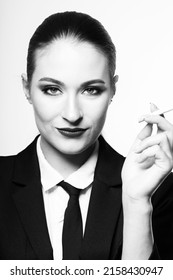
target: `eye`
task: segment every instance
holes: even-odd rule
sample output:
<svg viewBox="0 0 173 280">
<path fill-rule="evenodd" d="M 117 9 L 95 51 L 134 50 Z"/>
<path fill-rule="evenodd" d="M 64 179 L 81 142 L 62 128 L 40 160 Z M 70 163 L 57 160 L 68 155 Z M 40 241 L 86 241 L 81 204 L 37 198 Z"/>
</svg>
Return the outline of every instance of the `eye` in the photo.
<svg viewBox="0 0 173 280">
<path fill-rule="evenodd" d="M 42 88 L 42 90 L 44 93 L 45 94 L 53 96 L 61 95 L 62 93 L 62 92 L 58 87 L 54 86 L 46 86 Z"/>
<path fill-rule="evenodd" d="M 90 87 L 86 88 L 83 92 L 83 94 L 90 96 L 93 96 L 100 95 L 102 91 L 99 87 Z"/>
</svg>

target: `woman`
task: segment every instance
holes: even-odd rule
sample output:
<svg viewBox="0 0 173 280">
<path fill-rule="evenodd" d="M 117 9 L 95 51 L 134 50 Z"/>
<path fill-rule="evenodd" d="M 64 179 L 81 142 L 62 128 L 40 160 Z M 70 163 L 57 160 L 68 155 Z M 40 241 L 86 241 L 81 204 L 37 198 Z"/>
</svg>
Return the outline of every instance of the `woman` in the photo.
<svg viewBox="0 0 173 280">
<path fill-rule="evenodd" d="M 149 123 L 138 136 L 125 162 L 123 157 L 113 150 L 100 135 L 105 121 L 107 110 L 115 93 L 115 85 L 117 81 L 115 74 L 115 48 L 110 37 L 102 25 L 96 20 L 85 14 L 73 12 L 67 12 L 51 15 L 36 30 L 30 41 L 27 60 L 27 75 L 22 75 L 23 86 L 26 97 L 33 107 L 37 126 L 41 134 L 25 150 L 15 156 L 1 158 L 1 187 L 0 218 L 1 222 L 0 237 L 0 259 L 7 259 L 145 259 L 158 257 L 153 242 L 151 219 L 152 210 L 151 203 L 151 195 L 172 170 L 173 127 L 163 117 L 149 115 L 144 117 L 140 120 Z M 72 190 L 81 189 L 77 199 L 73 197 L 67 189 L 70 183 Z M 152 126 L 155 122 L 159 129 L 157 136 L 151 136 Z M 74 213 L 79 217 L 75 219 L 70 215 Z M 155 209 L 160 203 L 158 198 Z M 170 189 L 168 183 L 165 188 Z M 156 217 L 156 226 L 159 224 Z M 121 172 L 123 164 L 122 179 Z M 124 224 L 122 219 L 124 214 Z"/>
</svg>

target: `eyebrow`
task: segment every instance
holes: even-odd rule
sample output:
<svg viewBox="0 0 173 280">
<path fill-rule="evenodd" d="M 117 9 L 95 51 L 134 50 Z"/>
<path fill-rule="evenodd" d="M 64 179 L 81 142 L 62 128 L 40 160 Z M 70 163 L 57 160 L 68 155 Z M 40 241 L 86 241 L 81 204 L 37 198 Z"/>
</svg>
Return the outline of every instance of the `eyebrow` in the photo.
<svg viewBox="0 0 173 280">
<path fill-rule="evenodd" d="M 101 83 L 101 84 L 105 84 L 104 80 L 100 79 L 92 79 L 94 80 L 90 80 L 85 82 L 81 84 L 81 87 L 86 87 L 92 84 Z M 62 82 L 56 79 L 48 77 L 44 77 L 39 80 L 40 81 L 44 81 L 54 83 L 59 85 L 63 87 L 66 85 Z"/>
</svg>

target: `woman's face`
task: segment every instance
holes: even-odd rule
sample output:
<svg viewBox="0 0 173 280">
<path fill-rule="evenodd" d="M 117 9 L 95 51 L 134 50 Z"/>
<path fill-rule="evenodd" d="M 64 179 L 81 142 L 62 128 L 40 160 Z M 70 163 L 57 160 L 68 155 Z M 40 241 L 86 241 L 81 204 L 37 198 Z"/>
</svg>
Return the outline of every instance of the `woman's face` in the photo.
<svg viewBox="0 0 173 280">
<path fill-rule="evenodd" d="M 107 58 L 91 44 L 84 42 L 79 42 L 69 38 L 58 39 L 42 50 L 37 50 L 35 55 L 35 68 L 30 86 L 26 91 L 27 97 L 33 106 L 37 126 L 44 141 L 48 146 L 53 148 L 64 154 L 75 155 L 87 150 L 96 140 L 100 134 L 104 124 L 107 110 L 113 95 L 110 81 Z"/>
</svg>

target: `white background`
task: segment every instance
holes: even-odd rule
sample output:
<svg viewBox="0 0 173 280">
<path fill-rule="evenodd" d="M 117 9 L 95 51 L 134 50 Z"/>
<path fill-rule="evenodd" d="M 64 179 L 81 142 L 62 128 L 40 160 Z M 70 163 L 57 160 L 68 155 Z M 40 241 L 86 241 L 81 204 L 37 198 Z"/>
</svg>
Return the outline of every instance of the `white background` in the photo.
<svg viewBox="0 0 173 280">
<path fill-rule="evenodd" d="M 35 125 L 32 108 L 25 99 L 21 84 L 21 73 L 25 72 L 27 49 L 29 40 L 38 25 L 42 22 L 44 18 L 55 12 L 70 10 L 85 12 L 101 21 L 111 36 L 115 44 L 117 51 L 117 73 L 119 76 L 119 81 L 117 85 L 117 91 L 113 102 L 110 107 L 104 131 L 105 137 L 112 146 L 121 154 L 126 155 L 133 141 L 143 124 L 138 124 L 138 117 L 144 113 L 149 112 L 149 103 L 154 102 L 160 109 L 173 107 L 173 70 L 173 1 L 169 0 L 86 0 L 1 0 L 0 3 L 0 155 L 14 154 L 21 150 L 32 141 L 37 132 Z M 173 123 L 173 112 L 165 116 Z"/>
</svg>

